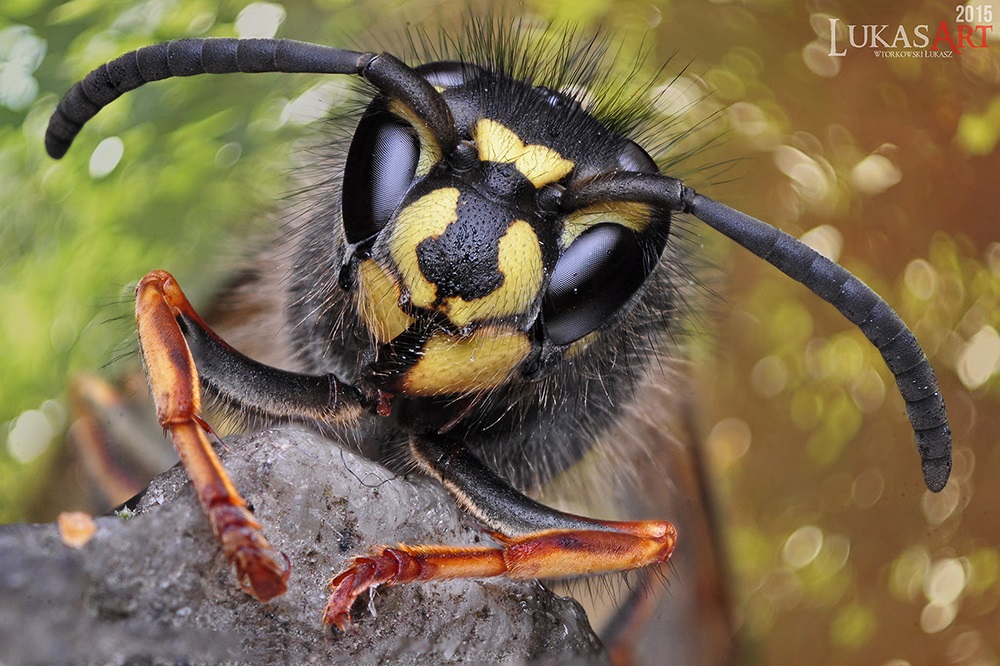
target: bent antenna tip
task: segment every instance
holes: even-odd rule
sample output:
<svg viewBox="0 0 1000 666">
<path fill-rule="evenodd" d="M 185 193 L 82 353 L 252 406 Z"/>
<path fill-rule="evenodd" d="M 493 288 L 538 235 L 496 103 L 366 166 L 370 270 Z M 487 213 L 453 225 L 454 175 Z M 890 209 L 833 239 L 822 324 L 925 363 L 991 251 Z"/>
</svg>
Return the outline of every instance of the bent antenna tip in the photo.
<svg viewBox="0 0 1000 666">
<path fill-rule="evenodd" d="M 952 458 L 949 456 L 935 459 L 926 459 L 922 461 L 922 466 L 925 483 L 929 490 L 936 493 L 942 491 L 948 480 L 952 466 Z"/>
</svg>

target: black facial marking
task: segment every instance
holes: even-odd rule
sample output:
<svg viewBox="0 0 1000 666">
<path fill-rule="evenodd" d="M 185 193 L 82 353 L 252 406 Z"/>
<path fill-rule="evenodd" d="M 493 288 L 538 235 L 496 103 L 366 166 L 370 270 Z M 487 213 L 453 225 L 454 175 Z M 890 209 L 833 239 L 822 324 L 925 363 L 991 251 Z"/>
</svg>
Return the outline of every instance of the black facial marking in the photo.
<svg viewBox="0 0 1000 666">
<path fill-rule="evenodd" d="M 439 237 L 423 239 L 417 247 L 418 264 L 425 278 L 437 286 L 437 297 L 441 299 L 456 296 L 468 301 L 487 296 L 503 284 L 504 276 L 500 272 L 498 264 L 499 239 L 506 234 L 511 220 L 499 218 L 497 206 L 476 197 L 463 195 L 458 200 L 458 217 Z"/>
</svg>

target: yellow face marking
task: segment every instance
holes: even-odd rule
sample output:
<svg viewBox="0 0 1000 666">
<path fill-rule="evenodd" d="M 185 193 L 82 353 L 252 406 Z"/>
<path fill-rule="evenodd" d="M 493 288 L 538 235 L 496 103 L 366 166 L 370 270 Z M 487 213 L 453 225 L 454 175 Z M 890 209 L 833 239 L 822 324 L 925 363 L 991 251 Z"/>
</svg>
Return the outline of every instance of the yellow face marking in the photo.
<svg viewBox="0 0 1000 666">
<path fill-rule="evenodd" d="M 618 202 L 610 204 L 596 204 L 579 210 L 573 213 L 565 219 L 560 241 L 565 249 L 582 233 L 596 224 L 609 222 L 618 224 L 639 233 L 644 232 L 652 222 L 653 208 L 646 204 L 630 202 Z"/>
<path fill-rule="evenodd" d="M 435 285 L 427 280 L 420 269 L 417 253 L 417 245 L 426 238 L 440 236 L 452 222 L 457 221 L 457 205 L 460 191 L 455 188 L 441 188 L 425 195 L 404 208 L 399 214 L 390 241 L 390 253 L 401 274 L 404 287 L 408 290 L 411 303 L 418 307 L 429 308 L 437 298 Z"/>
<path fill-rule="evenodd" d="M 506 233 L 499 241 L 498 268 L 504 279 L 500 287 L 486 296 L 469 301 L 457 297 L 445 299 L 444 304 L 449 319 L 457 326 L 462 327 L 473 321 L 519 314 L 524 313 L 535 299 L 541 286 L 543 270 L 541 248 L 533 228 L 524 220 L 515 220 Z"/>
<path fill-rule="evenodd" d="M 469 301 L 459 297 L 444 298 L 439 308 L 458 327 L 463 327 L 474 321 L 520 314 L 526 311 L 537 296 L 541 286 L 543 270 L 542 257 L 539 241 L 532 227 L 524 220 L 515 220 L 499 240 L 498 253 L 498 270 L 505 277 L 501 286 L 486 296 Z M 441 188 L 421 197 L 400 212 L 390 240 L 390 253 L 400 272 L 404 288 L 408 291 L 410 301 L 415 307 L 431 308 L 437 299 L 437 287 L 427 280 L 420 268 L 416 248 L 424 239 L 439 237 L 457 218 L 459 191 L 455 188 Z"/>
<path fill-rule="evenodd" d="M 535 144 L 525 144 L 513 131 L 496 121 L 489 119 L 480 119 L 473 130 L 473 137 L 478 147 L 480 160 L 502 163 L 511 163 L 537 188 L 562 179 L 574 169 L 574 163 L 564 158 L 557 152 L 546 146 Z"/>
<path fill-rule="evenodd" d="M 432 166 L 442 159 L 442 152 L 436 138 L 423 121 L 414 111 L 398 100 L 391 99 L 388 106 L 389 112 L 399 118 L 407 122 L 417 132 L 419 145 L 419 154 L 417 166 L 415 172 L 415 176 L 424 176 L 428 174 Z"/>
<path fill-rule="evenodd" d="M 531 345 L 525 334 L 496 327 L 484 327 L 465 337 L 453 336 L 443 332 L 436 333 L 426 342 L 422 357 L 406 374 L 403 380 L 404 389 L 407 395 L 424 396 L 480 392 L 503 384 L 530 352 Z"/>
<path fill-rule="evenodd" d="M 373 260 L 369 259 L 362 262 L 359 267 L 359 296 L 358 307 L 360 318 L 380 343 L 387 343 L 403 332 L 413 323 L 414 319 L 401 310 L 399 306 L 401 291 L 397 281 Z"/>
</svg>

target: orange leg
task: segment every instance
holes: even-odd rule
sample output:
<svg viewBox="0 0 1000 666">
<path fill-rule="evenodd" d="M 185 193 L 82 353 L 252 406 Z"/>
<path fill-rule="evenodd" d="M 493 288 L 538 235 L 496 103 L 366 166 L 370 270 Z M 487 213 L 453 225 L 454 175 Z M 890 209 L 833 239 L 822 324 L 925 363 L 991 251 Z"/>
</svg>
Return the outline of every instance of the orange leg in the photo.
<svg viewBox="0 0 1000 666">
<path fill-rule="evenodd" d="M 331 595 L 324 612 L 323 622 L 345 631 L 351 626 L 350 609 L 356 599 L 370 588 L 411 582 L 458 578 L 484 578 L 505 575 L 515 579 L 561 578 L 632 570 L 668 561 L 676 543 L 676 529 L 667 521 L 618 522 L 593 520 L 555 511 L 525 497 L 483 465 L 461 444 L 425 437 L 411 440 L 411 451 L 425 470 L 438 477 L 464 508 L 494 530 L 492 536 L 500 543 L 499 547 L 460 547 L 417 545 L 375 548 L 371 555 L 354 558 L 330 583 Z"/>
<path fill-rule="evenodd" d="M 631 570 L 667 561 L 676 544 L 676 531 L 670 523 L 654 521 L 631 523 L 595 522 L 595 527 L 602 526 L 607 529 L 583 530 L 554 530 L 507 539 L 497 536 L 504 544 L 499 547 L 400 546 L 375 549 L 371 555 L 354 558 L 345 570 L 330 582 L 331 595 L 324 611 L 323 622 L 342 630 L 351 627 L 350 609 L 357 597 L 371 588 L 411 582 L 460 578 L 485 578 L 506 575 L 514 579 L 569 577 Z"/>
<path fill-rule="evenodd" d="M 74 451 L 90 494 L 100 496 L 93 500 L 95 505 L 91 510 L 102 512 L 125 502 L 140 492 L 155 473 L 164 469 L 146 470 L 140 463 L 120 464 L 121 451 L 129 446 L 112 436 L 103 424 L 112 418 L 106 414 L 125 414 L 127 409 L 120 395 L 108 384 L 98 377 L 84 374 L 72 379 L 68 392 L 69 403 L 73 414 L 73 420 L 67 439 Z M 124 421 L 128 417 L 119 417 Z"/>
<path fill-rule="evenodd" d="M 213 450 L 209 436 L 214 434 L 200 416 L 201 402 L 199 378 L 192 355 L 177 320 L 180 315 L 203 325 L 201 321 L 172 277 L 164 271 L 153 271 L 139 283 L 136 293 L 136 313 L 142 354 L 160 425 L 169 431 L 183 465 L 191 478 L 197 494 L 228 559 L 234 566 L 242 589 L 260 601 L 267 601 L 285 592 L 290 569 L 287 557 L 273 549 L 262 534 L 261 526 L 247 509 L 245 501 L 232 483 Z"/>
</svg>

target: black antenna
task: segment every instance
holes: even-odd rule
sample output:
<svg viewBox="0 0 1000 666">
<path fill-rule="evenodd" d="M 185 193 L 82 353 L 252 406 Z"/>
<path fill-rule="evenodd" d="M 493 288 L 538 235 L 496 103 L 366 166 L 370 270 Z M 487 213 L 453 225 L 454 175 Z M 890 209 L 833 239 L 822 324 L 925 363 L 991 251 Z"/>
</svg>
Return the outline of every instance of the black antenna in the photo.
<svg viewBox="0 0 1000 666">
<path fill-rule="evenodd" d="M 64 156 L 83 125 L 118 97 L 147 83 L 168 78 L 210 74 L 280 72 L 295 73 L 354 74 L 363 76 L 381 91 L 405 104 L 425 122 L 445 153 L 450 152 L 458 141 L 449 109 L 440 96 L 426 80 L 393 56 L 357 52 L 286 39 L 221 39 L 183 39 L 141 48 L 125 54 L 93 71 L 71 89 L 59 104 L 50 120 L 45 137 L 46 150 L 55 160 Z"/>
<path fill-rule="evenodd" d="M 914 431 L 926 485 L 934 493 L 944 488 L 951 471 L 951 432 L 946 410 L 933 369 L 914 335 L 898 315 L 885 301 L 853 274 L 786 233 L 764 222 L 696 193 L 678 180 L 666 176 L 649 174 L 620 173 L 575 186 L 566 192 L 565 205 L 574 208 L 601 201 L 635 201 L 691 214 L 770 263 L 832 305 L 860 329 L 880 353 L 895 378 Z"/>
</svg>

